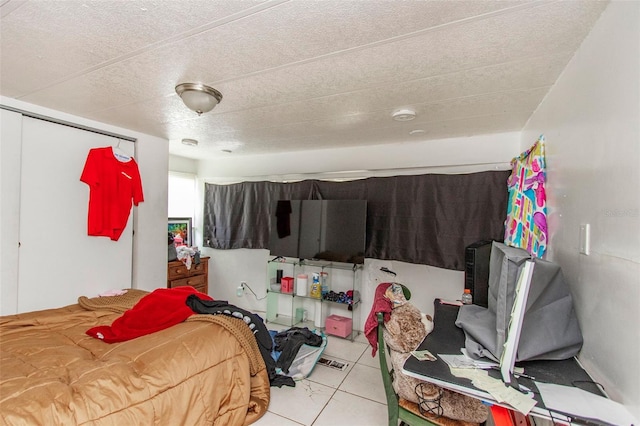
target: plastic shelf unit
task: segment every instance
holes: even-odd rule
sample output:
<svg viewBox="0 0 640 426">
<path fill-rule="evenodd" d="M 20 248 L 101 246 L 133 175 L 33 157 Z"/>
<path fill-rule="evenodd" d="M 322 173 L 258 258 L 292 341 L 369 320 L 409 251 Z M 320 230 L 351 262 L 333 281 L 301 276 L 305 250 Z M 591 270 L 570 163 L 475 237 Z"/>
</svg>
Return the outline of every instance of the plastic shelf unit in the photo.
<svg viewBox="0 0 640 426">
<path fill-rule="evenodd" d="M 352 319 L 352 333 L 345 338 L 354 340 L 361 330 L 359 309 L 361 304 L 360 293 L 363 265 L 319 260 L 277 257 L 267 262 L 267 308 L 266 317 L 267 323 L 273 323 L 291 327 L 298 325 L 305 321 L 313 321 L 316 328 L 324 329 L 327 316 L 332 315 L 339 315 Z M 312 291 L 314 274 L 318 278 L 320 286 L 325 283 L 325 293 L 315 297 Z M 291 292 L 284 291 L 282 285 L 282 278 L 293 278 L 293 288 Z M 304 279 L 299 279 L 298 275 L 307 275 L 306 284 Z M 305 288 L 300 287 L 305 284 Z"/>
</svg>

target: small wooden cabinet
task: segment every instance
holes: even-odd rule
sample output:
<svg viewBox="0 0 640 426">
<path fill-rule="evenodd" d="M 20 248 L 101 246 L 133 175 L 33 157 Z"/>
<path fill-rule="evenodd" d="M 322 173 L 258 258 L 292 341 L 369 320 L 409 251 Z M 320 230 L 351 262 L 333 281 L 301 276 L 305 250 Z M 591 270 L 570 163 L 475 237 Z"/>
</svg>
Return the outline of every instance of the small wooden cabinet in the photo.
<svg viewBox="0 0 640 426">
<path fill-rule="evenodd" d="M 208 265 L 209 257 L 201 257 L 199 264 L 192 263 L 191 268 L 187 269 L 183 262 L 179 261 L 174 261 L 168 262 L 167 284 L 167 288 L 172 288 L 182 286 L 191 286 L 201 293 L 208 294 Z"/>
</svg>

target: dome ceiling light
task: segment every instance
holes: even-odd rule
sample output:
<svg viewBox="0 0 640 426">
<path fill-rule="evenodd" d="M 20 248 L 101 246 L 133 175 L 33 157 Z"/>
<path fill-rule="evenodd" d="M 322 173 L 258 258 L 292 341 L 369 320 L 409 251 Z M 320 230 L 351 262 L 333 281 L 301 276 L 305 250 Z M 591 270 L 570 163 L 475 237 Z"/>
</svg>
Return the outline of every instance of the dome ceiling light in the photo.
<svg viewBox="0 0 640 426">
<path fill-rule="evenodd" d="M 392 118 L 396 121 L 409 121 L 415 119 L 416 115 L 415 111 L 408 109 L 401 109 L 396 111 L 392 114 Z"/>
<path fill-rule="evenodd" d="M 185 138 L 181 140 L 181 143 L 188 146 L 196 146 L 198 145 L 198 141 L 194 139 Z"/>
<path fill-rule="evenodd" d="M 175 88 L 176 92 L 181 98 L 187 107 L 195 112 L 199 115 L 211 111 L 222 100 L 223 96 L 219 91 L 209 86 L 199 83 L 180 83 Z"/>
</svg>

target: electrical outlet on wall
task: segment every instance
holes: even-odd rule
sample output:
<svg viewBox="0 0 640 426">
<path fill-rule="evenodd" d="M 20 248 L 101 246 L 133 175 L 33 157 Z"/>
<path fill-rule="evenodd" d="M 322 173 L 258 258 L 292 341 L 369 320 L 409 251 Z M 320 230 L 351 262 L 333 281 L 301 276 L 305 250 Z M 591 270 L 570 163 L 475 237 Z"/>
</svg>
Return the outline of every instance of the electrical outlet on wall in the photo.
<svg viewBox="0 0 640 426">
<path fill-rule="evenodd" d="M 246 287 L 246 282 L 242 281 L 238 287 L 237 286 L 237 291 L 236 293 L 237 297 L 242 297 L 244 293 L 245 285 Z"/>
</svg>

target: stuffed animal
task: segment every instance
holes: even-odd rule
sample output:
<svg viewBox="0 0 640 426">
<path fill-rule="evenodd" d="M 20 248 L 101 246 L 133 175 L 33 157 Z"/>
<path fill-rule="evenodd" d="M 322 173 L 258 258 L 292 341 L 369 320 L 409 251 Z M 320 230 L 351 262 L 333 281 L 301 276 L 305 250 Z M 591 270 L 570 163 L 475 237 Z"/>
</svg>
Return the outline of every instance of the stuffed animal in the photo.
<svg viewBox="0 0 640 426">
<path fill-rule="evenodd" d="M 402 353 L 406 353 L 415 350 L 433 328 L 433 323 L 431 317 L 422 313 L 413 305 L 406 300 L 403 304 L 397 306 L 392 310 L 389 321 L 385 325 L 384 335 L 385 341 L 391 349 Z"/>
<path fill-rule="evenodd" d="M 431 317 L 422 313 L 406 299 L 401 291 L 390 287 L 385 294 L 393 303 L 393 308 L 383 331 L 384 339 L 389 348 L 389 353 L 392 366 L 395 372 L 393 383 L 394 390 L 403 399 L 419 404 L 420 400 L 418 391 L 423 399 L 436 395 L 441 396 L 437 402 L 441 408 L 441 415 L 453 419 L 476 423 L 481 423 L 487 420 L 489 413 L 487 407 L 483 405 L 481 401 L 455 392 L 449 391 L 401 373 L 403 366 L 411 351 L 415 350 L 429 333 L 433 330 L 433 322 Z"/>
</svg>

